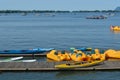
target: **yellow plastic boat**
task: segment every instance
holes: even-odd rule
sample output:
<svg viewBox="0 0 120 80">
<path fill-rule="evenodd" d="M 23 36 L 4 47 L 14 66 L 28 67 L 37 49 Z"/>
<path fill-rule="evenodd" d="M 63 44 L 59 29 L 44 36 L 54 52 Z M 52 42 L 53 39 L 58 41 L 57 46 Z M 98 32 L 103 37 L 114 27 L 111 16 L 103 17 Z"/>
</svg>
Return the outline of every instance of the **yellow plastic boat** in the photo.
<svg viewBox="0 0 120 80">
<path fill-rule="evenodd" d="M 108 58 L 120 59 L 120 50 L 117 50 L 109 49 L 107 50 L 106 50 L 104 54 L 105 54 L 107 59 Z"/>
<path fill-rule="evenodd" d="M 111 26 L 110 29 L 114 31 L 120 31 L 120 26 Z"/>
<path fill-rule="evenodd" d="M 60 51 L 53 50 L 51 51 L 47 54 L 47 58 L 51 59 L 55 61 L 62 61 L 67 60 L 71 60 L 71 59 L 68 52 L 61 53 L 63 52 Z"/>
<path fill-rule="evenodd" d="M 87 62 L 89 61 L 85 62 L 77 62 L 73 63 L 63 64 L 55 65 L 55 68 L 59 68 L 63 69 L 67 68 L 65 69 L 70 68 L 78 68 L 87 67 L 91 66 L 96 65 L 104 61 L 105 60 L 94 60 L 96 61 Z"/>
</svg>

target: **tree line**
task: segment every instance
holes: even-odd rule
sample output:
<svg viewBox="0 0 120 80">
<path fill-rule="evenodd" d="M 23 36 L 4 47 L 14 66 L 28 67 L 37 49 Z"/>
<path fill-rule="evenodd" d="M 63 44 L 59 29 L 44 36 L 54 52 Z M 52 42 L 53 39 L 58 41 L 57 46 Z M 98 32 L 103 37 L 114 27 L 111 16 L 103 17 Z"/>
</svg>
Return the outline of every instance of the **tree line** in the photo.
<svg viewBox="0 0 120 80">
<path fill-rule="evenodd" d="M 96 10 L 90 11 L 91 10 L 86 10 L 72 11 L 64 11 L 56 10 L 58 11 L 52 10 L 0 10 L 0 13 L 68 13 L 72 12 L 76 13 L 81 12 L 120 12 L 120 10 Z"/>
</svg>

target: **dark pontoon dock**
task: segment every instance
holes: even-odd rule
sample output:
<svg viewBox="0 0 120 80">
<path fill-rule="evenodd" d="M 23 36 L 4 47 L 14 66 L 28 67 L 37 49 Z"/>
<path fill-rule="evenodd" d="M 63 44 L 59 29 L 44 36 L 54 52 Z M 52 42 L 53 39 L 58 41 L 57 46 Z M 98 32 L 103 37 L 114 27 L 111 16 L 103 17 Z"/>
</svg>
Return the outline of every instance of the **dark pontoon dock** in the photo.
<svg viewBox="0 0 120 80">
<path fill-rule="evenodd" d="M 0 71 L 62 71 L 66 70 L 75 71 L 98 71 L 109 70 L 107 71 L 112 70 L 120 70 L 120 61 L 104 61 L 104 62 L 94 66 L 82 68 L 78 68 L 64 69 L 60 69 L 53 67 L 57 64 L 66 63 L 66 61 L 58 62 L 49 62 L 43 61 L 39 62 L 35 61 L 37 62 L 0 62 Z M 67 63 L 69 62 L 68 60 Z"/>
<path fill-rule="evenodd" d="M 62 69 L 59 69 L 54 67 L 56 64 L 69 63 L 72 61 L 63 61 L 59 62 L 51 61 L 44 61 L 28 62 L 0 62 L 0 71 L 62 71 L 66 70 L 73 71 L 98 71 L 109 70 L 107 71 L 112 70 L 120 70 L 120 60 L 107 60 L 97 65 L 89 67 L 79 68 Z M 0 57 L 13 57 L 18 56 L 29 57 L 34 58 L 39 57 L 43 57 L 45 58 L 47 53 L 43 53 L 41 54 L 0 54 Z"/>
</svg>

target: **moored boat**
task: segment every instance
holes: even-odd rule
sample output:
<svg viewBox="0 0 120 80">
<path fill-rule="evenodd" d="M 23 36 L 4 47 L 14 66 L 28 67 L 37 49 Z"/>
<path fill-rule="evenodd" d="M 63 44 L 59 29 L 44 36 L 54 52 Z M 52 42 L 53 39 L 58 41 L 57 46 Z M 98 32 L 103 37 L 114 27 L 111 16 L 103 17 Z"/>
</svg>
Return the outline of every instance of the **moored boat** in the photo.
<svg viewBox="0 0 120 80">
<path fill-rule="evenodd" d="M 15 62 L 34 62 L 38 60 L 34 59 L 30 59 L 28 60 L 22 60 L 12 61 Z"/>
<path fill-rule="evenodd" d="M 109 49 L 107 50 L 106 50 L 104 54 L 106 55 L 106 58 L 111 59 L 109 58 L 120 59 L 120 50 L 117 50 Z"/>
<path fill-rule="evenodd" d="M 22 57 L 16 57 L 4 59 L 0 60 L 0 62 L 9 62 L 22 59 L 24 57 L 20 56 Z"/>
<path fill-rule="evenodd" d="M 72 63 L 62 64 L 55 65 L 55 68 L 67 69 L 68 67 L 68 69 L 71 68 L 79 68 L 93 66 L 99 64 L 105 60 L 94 60 L 96 61 L 92 61 L 88 62 L 89 61 L 81 62 L 76 62 Z"/>
<path fill-rule="evenodd" d="M 98 50 L 100 49 L 94 49 L 92 52 L 92 48 L 88 48 L 86 49 L 88 50 L 84 49 L 79 48 L 81 49 L 71 48 L 70 51 L 62 51 L 52 50 L 48 53 L 46 54 L 48 55 L 46 55 L 48 59 L 50 59 L 54 61 L 71 61 L 69 60 L 76 61 L 86 61 L 101 60 L 105 60 L 106 58 L 105 54 L 102 52 L 102 53 Z M 81 51 L 82 50 L 84 51 Z"/>
<path fill-rule="evenodd" d="M 69 53 L 65 51 L 61 51 L 54 50 L 50 51 L 47 55 L 47 58 L 55 61 L 59 61 L 68 60 L 66 61 L 71 60 Z"/>
<path fill-rule="evenodd" d="M 34 54 L 41 53 L 53 50 L 55 48 L 33 48 L 35 49 L 22 50 L 4 50 L 0 51 L 0 54 Z"/>
</svg>

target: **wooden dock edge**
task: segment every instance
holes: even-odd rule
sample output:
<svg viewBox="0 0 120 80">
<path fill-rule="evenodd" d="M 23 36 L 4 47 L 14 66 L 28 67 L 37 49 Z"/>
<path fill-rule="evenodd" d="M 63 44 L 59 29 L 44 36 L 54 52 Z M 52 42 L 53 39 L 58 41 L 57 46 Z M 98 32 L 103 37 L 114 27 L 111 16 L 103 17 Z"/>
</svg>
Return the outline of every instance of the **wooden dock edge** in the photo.
<svg viewBox="0 0 120 80">
<path fill-rule="evenodd" d="M 120 71 L 120 68 L 113 68 L 115 69 L 107 68 L 102 69 L 104 68 L 80 68 L 68 69 L 64 69 L 50 68 L 0 68 L 0 72 L 2 72 L 6 71 L 4 72 L 9 71 L 36 71 L 34 72 L 39 71 L 117 71 L 115 70 Z"/>
<path fill-rule="evenodd" d="M 62 69 L 55 68 L 54 66 L 57 64 L 66 63 L 64 62 L 48 62 L 42 61 L 44 62 L 0 62 L 0 71 L 112 71 L 110 70 L 114 71 L 112 70 L 116 71 L 114 70 L 120 70 L 120 61 L 105 61 L 105 62 L 98 65 L 93 66 L 89 67 L 81 68 L 76 68 Z"/>
</svg>

